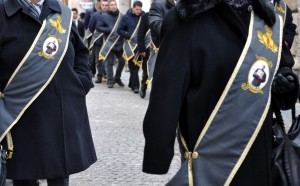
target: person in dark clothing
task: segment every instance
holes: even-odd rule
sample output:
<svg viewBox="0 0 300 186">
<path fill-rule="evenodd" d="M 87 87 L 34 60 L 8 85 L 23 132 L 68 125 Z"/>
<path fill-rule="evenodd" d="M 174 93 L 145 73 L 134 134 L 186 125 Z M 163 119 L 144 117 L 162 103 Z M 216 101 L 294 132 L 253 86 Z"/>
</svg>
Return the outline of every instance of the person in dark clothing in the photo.
<svg viewBox="0 0 300 186">
<path fill-rule="evenodd" d="M 293 22 L 292 12 L 290 8 L 286 5 L 284 25 L 283 34 L 283 41 L 284 45 L 282 47 L 283 53 L 282 51 L 281 61 L 289 62 L 290 63 L 294 63 L 294 59 L 290 50 L 292 46 L 296 33 L 296 27 L 297 27 Z M 286 104 L 286 100 L 274 99 L 274 102 L 277 102 L 277 105 L 282 106 Z M 277 8 L 280 4 L 283 1 L 279 0 L 271 0 L 271 4 L 272 2 L 275 7 L 276 5 L 275 10 L 277 10 Z M 276 86 L 272 89 L 275 90 L 273 94 L 278 94 L 278 92 L 281 92 L 280 87 L 282 86 Z M 288 101 L 290 102 L 286 105 L 289 105 L 293 103 L 292 101 Z M 281 78 L 281 74 L 279 73 L 277 77 L 280 78 Z M 286 109 L 285 106 L 280 108 L 285 109 Z M 274 85 L 276 83 L 275 81 Z"/>
<path fill-rule="evenodd" d="M 127 43 L 132 46 L 129 50 L 134 50 L 132 51 L 124 51 L 124 55 L 127 52 L 132 54 L 131 56 L 127 56 L 125 60 L 128 61 L 128 65 L 130 70 L 130 75 L 129 86 L 132 90 L 134 93 L 138 94 L 139 92 L 139 78 L 138 76 L 139 66 L 133 62 L 134 56 L 136 56 L 137 52 L 137 32 L 139 25 L 140 21 L 140 17 L 142 14 L 142 2 L 138 1 L 135 1 L 132 8 L 128 10 L 126 14 L 122 17 L 120 24 L 117 31 L 120 36 L 124 38 L 125 38 L 125 45 L 127 41 Z"/>
<path fill-rule="evenodd" d="M 170 9 L 174 7 L 175 5 L 175 1 L 173 0 L 154 0 L 152 4 L 151 5 L 149 12 L 149 24 L 150 26 L 152 39 L 157 48 L 158 46 L 159 48 L 160 40 L 161 28 L 164 18 Z"/>
<path fill-rule="evenodd" d="M 146 34 L 149 30 L 149 13 L 146 13 L 142 16 L 138 32 L 138 50 L 140 54 L 143 58 L 142 67 L 143 72 L 142 77 L 141 83 L 140 96 L 141 98 L 145 98 L 146 95 L 147 85 L 146 83 L 148 78 L 148 61 L 150 54 L 150 47 L 147 47 L 146 45 L 145 38 Z"/>
<path fill-rule="evenodd" d="M 285 43 L 288 47 L 290 49 L 293 43 L 295 35 L 296 35 L 296 26 L 293 22 L 292 12 L 290 8 L 287 5 L 286 8 L 286 13 L 284 29 L 284 34 L 283 38 L 285 42 Z M 273 2 L 274 6 L 278 5 L 279 4 L 281 0 L 274 0 Z"/>
<path fill-rule="evenodd" d="M 101 0 L 97 0 L 95 5 L 92 9 L 86 10 L 84 21 L 85 33 L 84 39 L 83 40 L 86 47 L 90 48 L 90 44 L 92 39 L 92 33 L 89 29 L 89 25 L 91 17 L 91 15 L 101 9 L 100 4 Z M 95 61 L 95 58 L 92 51 L 90 54 L 89 62 L 92 75 L 94 78 L 94 76 L 96 73 L 96 65 L 94 61 Z"/>
<path fill-rule="evenodd" d="M 103 37 L 103 36 L 98 37 L 98 35 L 100 35 L 103 33 L 96 32 L 95 33 L 96 29 L 97 22 L 101 21 L 102 17 L 102 14 L 106 12 L 108 8 L 108 1 L 106 0 L 101 0 L 99 4 L 100 4 L 100 11 L 94 12 L 91 16 L 88 28 L 91 33 L 93 33 L 92 40 L 89 47 L 92 51 L 91 55 L 90 62 L 92 73 L 92 74 L 96 74 L 96 68 L 97 70 L 97 78 L 95 82 L 96 83 L 101 83 L 102 81 L 102 77 L 106 75 L 106 71 L 105 66 L 104 68 L 101 62 L 100 62 L 98 58 L 99 52 L 103 43 L 104 38 Z"/>
<path fill-rule="evenodd" d="M 109 6 L 109 10 L 108 12 L 103 14 L 101 19 L 97 24 L 96 29 L 100 32 L 104 33 L 105 35 L 105 41 L 100 51 L 100 56 L 101 54 L 104 49 L 106 53 L 102 55 L 104 59 L 99 59 L 100 64 L 104 60 L 106 60 L 107 64 L 107 80 L 108 88 L 113 88 L 114 84 L 115 83 L 116 83 L 120 86 L 124 86 L 123 82 L 121 80 L 121 74 L 125 64 L 125 62 L 122 56 L 123 54 L 123 41 L 124 39 L 118 36 L 117 29 L 118 25 L 120 22 L 122 15 L 119 11 L 115 0 L 110 0 L 108 6 Z M 113 72 L 114 60 L 115 62 L 114 57 L 115 56 L 117 57 L 119 62 L 117 67 L 115 77 Z"/>
<path fill-rule="evenodd" d="M 147 79 L 148 84 L 152 83 L 153 76 L 155 67 L 155 65 L 159 49 L 160 42 L 161 36 L 160 38 L 161 32 L 161 28 L 164 18 L 169 11 L 170 9 L 174 7 L 177 1 L 171 0 L 154 0 L 151 6 L 149 13 L 149 23 L 151 31 L 151 35 L 152 39 L 151 48 L 148 65 L 149 65 L 149 69 L 148 80 Z"/>
<path fill-rule="evenodd" d="M 85 12 L 81 12 L 79 15 L 79 20 L 83 22 L 84 24 L 84 21 L 86 13 Z"/>
<path fill-rule="evenodd" d="M 88 29 L 91 16 L 94 12 L 97 12 L 98 8 L 100 11 L 100 1 L 102 0 L 97 0 L 97 1 L 94 7 L 92 8 L 94 9 L 90 9 L 86 11 L 84 19 L 84 26 L 86 30 Z"/>
<path fill-rule="evenodd" d="M 72 8 L 73 17 L 73 21 L 75 24 L 77 28 L 78 32 L 82 39 L 84 36 L 85 32 L 84 25 L 78 18 L 78 10 L 76 8 Z"/>
<path fill-rule="evenodd" d="M 7 179 L 13 179 L 13 186 L 38 186 L 37 179 L 47 179 L 48 186 L 69 186 L 69 175 L 85 170 L 97 160 L 92 138 L 86 105 L 86 95 L 93 86 L 88 65 L 88 51 L 78 33 L 74 23 L 71 27 L 72 15 L 71 10 L 58 0 L 31 0 L 35 7 L 41 7 L 40 12 L 25 0 L 14 1 L 10 0 L 0 3 L 0 21 L 2 26 L 0 30 L 0 93 L 6 96 L 0 99 L 1 131 L 6 117 L 17 116 L 8 110 L 29 99 L 29 95 L 34 96 L 15 120 L 16 124 L 12 127 L 11 131 L 14 147 L 13 159 L 7 160 Z M 51 48 L 57 48 L 49 56 L 43 44 L 50 40 L 59 41 L 53 35 L 59 37 L 60 41 L 51 43 Z M 15 93 L 9 92 L 10 87 L 14 87 Z M 50 69 L 50 65 L 56 64 L 55 69 Z M 5 139 L 0 144 L 6 146 Z M 3 107 L 3 103 L 10 107 Z M 15 101 L 12 105 L 10 100 Z M 31 68 L 26 68 L 29 64 Z M 43 33 L 39 33 L 42 29 Z"/>
<path fill-rule="evenodd" d="M 145 141 L 143 172 L 154 174 L 167 174 L 174 152 L 174 144 L 177 132 L 182 158 L 182 165 L 179 172 L 170 181 L 169 185 L 175 186 L 193 184 L 197 186 L 207 185 L 256 186 L 272 186 L 271 176 L 272 134 L 272 107 L 270 98 L 283 100 L 290 109 L 296 102 L 298 91 L 297 77 L 292 71 L 293 62 L 289 61 L 277 60 L 282 53 L 281 48 L 283 44 L 280 40 L 282 33 L 280 17 L 274 13 L 274 7 L 266 0 L 249 1 L 245 0 L 182 0 L 166 15 L 162 28 L 162 40 L 155 70 L 149 105 L 144 119 L 143 126 Z M 277 74 L 282 74 L 281 78 L 277 78 L 275 67 L 271 68 L 273 76 L 266 79 L 263 93 L 255 93 L 255 89 L 249 86 L 252 75 L 250 69 L 258 54 L 264 56 L 275 55 L 274 59 L 279 67 Z M 266 28 L 274 34 L 268 39 L 276 39 L 277 49 L 274 53 L 262 42 L 258 38 L 257 29 L 265 32 Z M 269 104 L 262 104 L 258 99 L 263 98 Z M 278 88 L 283 90 L 279 95 Z M 253 124 L 254 128 L 249 129 Z M 266 69 L 270 69 L 267 64 Z"/>
</svg>

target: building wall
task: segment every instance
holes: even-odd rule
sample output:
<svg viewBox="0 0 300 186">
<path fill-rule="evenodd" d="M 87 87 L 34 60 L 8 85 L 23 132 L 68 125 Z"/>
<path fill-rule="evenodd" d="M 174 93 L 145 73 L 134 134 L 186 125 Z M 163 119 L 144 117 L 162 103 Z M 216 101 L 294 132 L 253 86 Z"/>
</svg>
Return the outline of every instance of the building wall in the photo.
<svg viewBox="0 0 300 186">
<path fill-rule="evenodd" d="M 300 19 L 299 15 L 300 7 L 300 0 L 284 0 L 291 9 L 293 13 L 293 20 L 294 24 L 298 25 L 297 28 L 296 32 L 297 34 L 294 40 L 294 43 L 292 47 L 291 51 L 295 58 L 295 62 L 294 69 L 298 74 L 300 78 L 300 75 L 300 39 L 299 31 Z"/>
</svg>

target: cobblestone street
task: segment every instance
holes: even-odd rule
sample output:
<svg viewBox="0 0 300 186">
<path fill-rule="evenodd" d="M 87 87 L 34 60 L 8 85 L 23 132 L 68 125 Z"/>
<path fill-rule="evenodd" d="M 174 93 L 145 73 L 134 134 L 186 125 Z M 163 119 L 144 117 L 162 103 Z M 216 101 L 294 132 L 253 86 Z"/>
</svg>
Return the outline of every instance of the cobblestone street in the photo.
<svg viewBox="0 0 300 186">
<path fill-rule="evenodd" d="M 129 72 L 124 71 L 121 77 L 126 87 L 120 87 L 117 85 L 112 89 L 107 88 L 106 83 L 96 84 L 87 97 L 87 102 L 89 113 L 91 126 L 98 158 L 98 161 L 91 167 L 87 171 L 71 176 L 70 182 L 70 186 L 92 186 L 96 185 L 103 186 L 114 185 L 125 186 L 154 185 L 163 185 L 175 174 L 180 162 L 178 150 L 175 156 L 169 174 L 161 176 L 145 174 L 141 172 L 142 166 L 144 139 L 142 128 L 143 117 L 146 111 L 149 99 L 149 90 L 145 99 L 141 99 L 138 94 L 134 94 L 128 87 Z"/>
</svg>

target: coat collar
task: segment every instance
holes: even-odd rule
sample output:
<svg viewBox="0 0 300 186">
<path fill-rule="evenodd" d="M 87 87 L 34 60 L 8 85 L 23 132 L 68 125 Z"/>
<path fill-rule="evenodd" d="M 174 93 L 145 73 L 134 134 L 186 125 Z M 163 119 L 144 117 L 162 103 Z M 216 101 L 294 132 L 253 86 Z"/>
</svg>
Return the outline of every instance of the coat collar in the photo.
<svg viewBox="0 0 300 186">
<path fill-rule="evenodd" d="M 18 0 L 8 0 L 4 5 L 5 11 L 7 15 L 8 16 L 10 17 L 11 16 L 18 12 L 21 8 L 22 9 L 24 8 L 19 4 Z M 43 5 L 43 9 L 46 8 L 50 9 L 58 13 L 61 13 L 61 9 L 59 3 L 55 0 L 45 0 Z"/>
<path fill-rule="evenodd" d="M 219 4 L 224 2 L 221 0 L 180 0 L 180 1 L 176 6 L 176 11 L 180 18 L 185 19 L 187 20 L 192 18 L 195 17 L 201 13 L 209 10 L 213 8 Z M 274 24 L 276 20 L 276 16 L 274 10 L 271 3 L 267 0 L 252 0 L 252 3 L 254 10 L 260 17 L 264 19 L 267 24 L 272 25 Z"/>
<path fill-rule="evenodd" d="M 174 0 L 165 0 L 167 1 L 167 5 L 170 7 L 174 7 L 175 5 L 175 4 Z"/>
</svg>

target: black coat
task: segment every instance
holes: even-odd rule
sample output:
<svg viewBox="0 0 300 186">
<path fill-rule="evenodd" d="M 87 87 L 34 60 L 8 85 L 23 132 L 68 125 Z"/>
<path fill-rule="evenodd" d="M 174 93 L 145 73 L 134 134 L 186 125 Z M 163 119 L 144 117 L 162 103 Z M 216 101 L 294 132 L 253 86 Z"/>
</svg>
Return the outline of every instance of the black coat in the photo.
<svg viewBox="0 0 300 186">
<path fill-rule="evenodd" d="M 149 12 L 149 22 L 151 30 L 151 33 L 152 39 L 155 45 L 158 47 L 160 43 L 160 40 L 161 28 L 164 18 L 169 11 L 169 10 L 175 6 L 175 4 L 173 0 L 154 0 L 152 4 L 151 5 Z"/>
<path fill-rule="evenodd" d="M 84 39 L 85 32 L 84 23 L 78 20 L 78 24 L 77 27 L 78 32 L 82 39 L 83 37 Z"/>
<path fill-rule="evenodd" d="M 142 12 L 142 14 L 138 16 L 132 13 L 132 9 L 129 9 L 126 14 L 122 17 L 120 24 L 117 31 L 120 36 L 126 39 L 130 39 L 133 33 L 136 28 L 137 25 L 140 18 L 143 14 Z"/>
<path fill-rule="evenodd" d="M 83 44 L 80 37 L 77 32 L 74 24 L 73 26 L 67 51 L 57 72 L 50 83 L 38 98 L 34 101 L 11 131 L 15 148 L 13 159 L 7 162 L 8 173 L 7 177 L 11 179 L 33 179 L 62 178 L 74 173 L 87 169 L 90 165 L 96 161 L 96 155 L 93 143 L 86 106 L 86 95 L 93 86 L 88 66 L 88 50 Z M 45 0 L 40 18 L 40 20 L 34 18 L 15 1 L 10 1 L 0 5 L 0 20 L 1 24 L 0 33 L 0 92 L 4 89 L 10 77 L 19 63 L 27 52 L 42 25 L 42 21 L 52 12 L 62 12 L 56 0 Z M 6 144 L 5 140 L 1 143 Z"/>
<path fill-rule="evenodd" d="M 284 33 L 283 38 L 284 40 L 287 44 L 290 49 L 293 43 L 294 39 L 294 38 L 296 34 L 296 26 L 293 22 L 292 12 L 290 8 L 287 5 L 286 14 L 286 18 L 284 28 Z M 279 4 L 281 0 L 274 0 L 274 6 L 276 3 Z"/>
<path fill-rule="evenodd" d="M 96 29 L 97 22 L 101 21 L 102 20 L 102 16 L 103 12 L 97 12 L 99 11 L 92 13 L 91 16 L 88 27 L 91 32 L 92 32 L 93 34 Z M 94 45 L 101 46 L 103 43 L 103 39 L 102 37 L 98 39 L 94 44 Z"/>
<path fill-rule="evenodd" d="M 111 32 L 113 29 L 118 18 L 120 11 L 119 13 L 119 10 L 115 12 L 108 11 L 107 13 L 103 13 L 102 16 L 101 20 L 98 21 L 96 26 L 96 30 L 105 34 L 105 37 L 109 37 L 108 36 Z M 124 40 L 121 36 L 115 45 L 112 50 L 115 51 L 121 51 L 123 48 L 123 42 Z"/>
<path fill-rule="evenodd" d="M 88 29 L 89 24 L 91 17 L 92 14 L 97 11 L 96 8 L 92 8 L 94 9 L 90 9 L 86 11 L 86 14 L 84 20 L 84 25 L 85 29 Z"/>
<path fill-rule="evenodd" d="M 141 52 L 146 52 L 145 41 L 145 36 L 149 29 L 150 29 L 149 26 L 149 13 L 146 13 L 142 16 L 140 24 L 138 31 L 138 51 Z"/>
<path fill-rule="evenodd" d="M 165 18 L 163 26 L 164 33 L 155 68 L 153 83 L 149 105 L 144 119 L 143 128 L 146 143 L 145 144 L 143 171 L 148 173 L 157 174 L 163 174 L 167 173 L 174 154 L 174 143 L 176 136 L 176 130 L 179 124 L 184 137 L 187 142 L 188 148 L 192 151 L 197 139 L 222 93 L 234 69 L 246 42 L 250 17 L 249 13 L 245 14 L 247 22 L 244 22 L 233 9 L 219 0 L 211 1 L 194 0 L 196 1 L 181 0 L 176 9 L 172 9 Z M 261 130 L 245 160 L 236 175 L 231 185 L 256 186 L 271 186 L 271 154 L 272 132 L 272 115 L 270 111 Z M 265 19 L 270 25 L 274 20 L 275 14 L 269 19 Z M 280 66 L 287 66 L 291 67 L 293 64 L 288 65 L 282 62 Z M 259 15 L 267 15 L 261 11 Z M 273 10 L 271 6 L 270 10 L 272 15 Z M 199 6 L 203 8 L 201 13 Z M 209 11 L 204 8 L 210 7 Z M 256 12 L 258 8 L 254 6 Z"/>
</svg>

